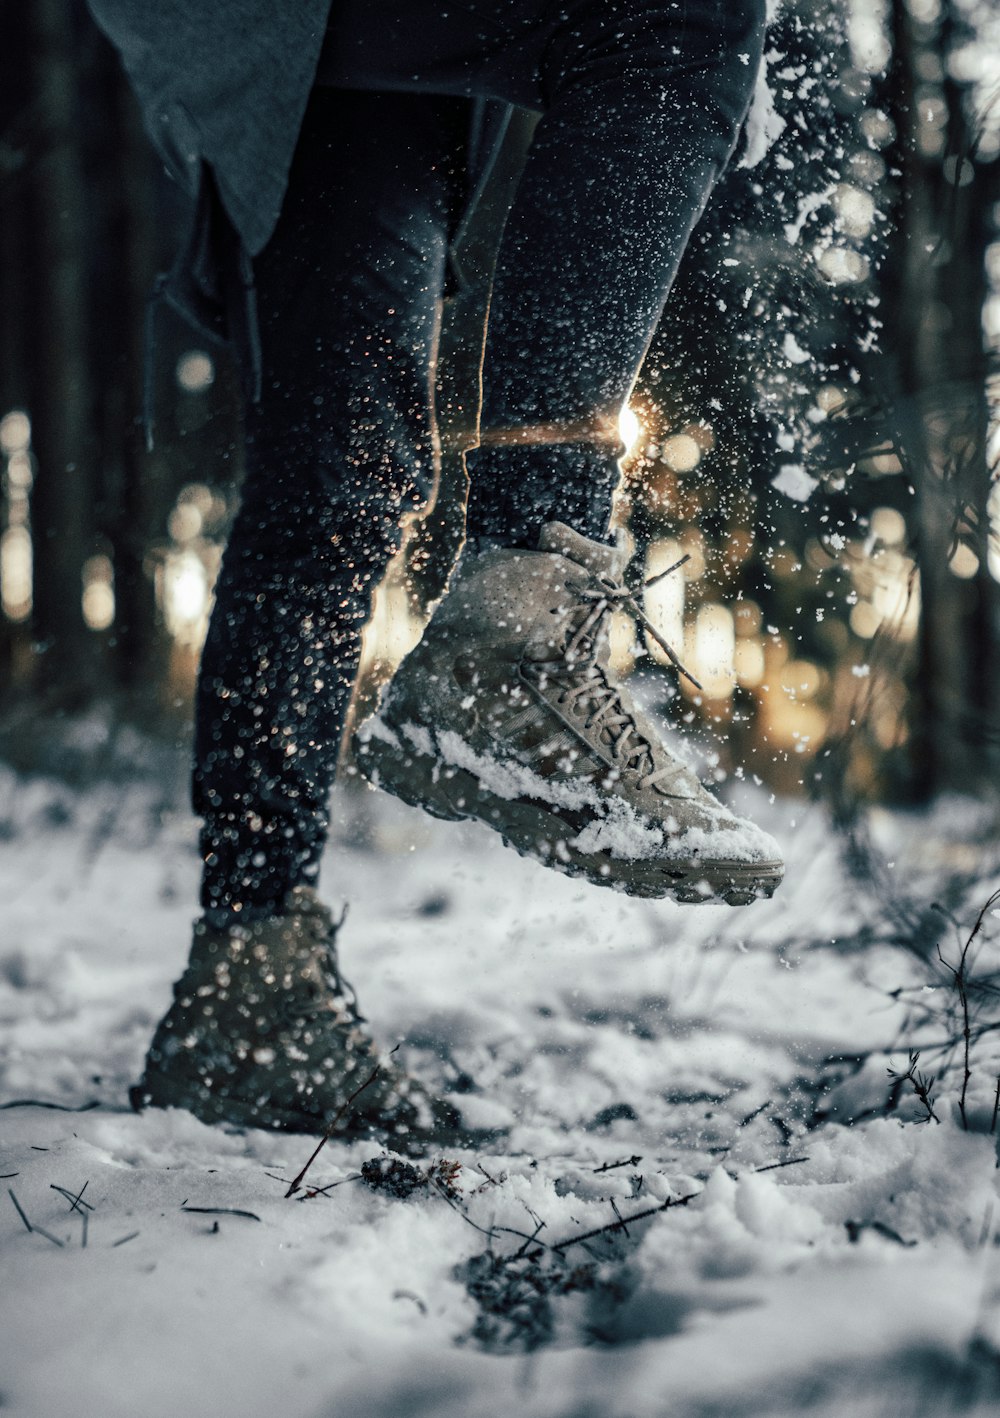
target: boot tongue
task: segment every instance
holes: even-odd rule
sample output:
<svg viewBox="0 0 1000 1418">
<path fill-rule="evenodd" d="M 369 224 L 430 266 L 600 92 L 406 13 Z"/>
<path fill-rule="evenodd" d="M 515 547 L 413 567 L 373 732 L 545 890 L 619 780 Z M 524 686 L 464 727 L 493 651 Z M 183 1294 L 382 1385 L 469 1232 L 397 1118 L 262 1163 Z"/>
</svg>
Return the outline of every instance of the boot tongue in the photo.
<svg viewBox="0 0 1000 1418">
<path fill-rule="evenodd" d="M 559 554 L 598 575 L 620 582 L 624 574 L 627 558 L 623 549 L 587 538 L 566 524 L 557 521 L 545 524 L 540 533 L 538 547 L 540 551 Z"/>
</svg>

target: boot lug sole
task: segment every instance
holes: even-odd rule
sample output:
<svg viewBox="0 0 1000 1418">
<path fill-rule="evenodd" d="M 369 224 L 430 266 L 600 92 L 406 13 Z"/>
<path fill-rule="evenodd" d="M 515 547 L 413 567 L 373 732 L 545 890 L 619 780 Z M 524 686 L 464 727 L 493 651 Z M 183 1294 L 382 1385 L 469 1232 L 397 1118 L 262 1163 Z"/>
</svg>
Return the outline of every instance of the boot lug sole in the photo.
<svg viewBox="0 0 1000 1418">
<path fill-rule="evenodd" d="M 411 747 L 401 753 L 380 737 L 372 736 L 356 744 L 356 762 L 361 772 L 375 785 L 443 820 L 477 820 L 499 832 L 504 842 L 521 856 L 539 861 L 561 873 L 642 898 L 670 897 L 681 903 L 745 905 L 772 896 L 785 874 L 780 862 L 754 866 L 707 861 L 685 862 L 630 861 L 628 882 L 614 875 L 613 860 L 603 855 L 566 852 L 563 858 L 550 846 L 553 839 L 565 842 L 566 825 L 539 806 L 498 797 L 487 790 L 472 773 L 423 754 Z M 523 820 L 519 831 L 498 823 L 516 806 Z"/>
</svg>

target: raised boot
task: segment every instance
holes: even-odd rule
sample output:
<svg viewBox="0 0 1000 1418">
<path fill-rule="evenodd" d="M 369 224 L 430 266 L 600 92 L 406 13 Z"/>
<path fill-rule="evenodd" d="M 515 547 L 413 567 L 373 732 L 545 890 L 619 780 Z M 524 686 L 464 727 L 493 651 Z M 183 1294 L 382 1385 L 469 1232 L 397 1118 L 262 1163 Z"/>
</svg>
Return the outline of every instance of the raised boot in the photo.
<svg viewBox="0 0 1000 1418">
<path fill-rule="evenodd" d="M 336 1136 L 376 1135 L 400 1149 L 463 1141 L 460 1116 L 391 1061 L 381 1058 L 338 968 L 334 921 L 310 888 L 297 887 L 289 893 L 283 914 L 223 931 L 196 923 L 189 965 L 174 988 L 174 1003 L 157 1027 L 147 1055 L 143 1079 L 129 1092 L 133 1107 L 180 1107 L 205 1121 L 320 1134 L 340 1112 Z M 374 1079 L 350 1100 L 377 1068 Z"/>
<path fill-rule="evenodd" d="M 615 605 L 636 605 L 623 583 L 624 557 L 616 548 L 587 539 L 562 523 L 545 526 L 536 552 L 501 548 L 464 561 L 419 644 L 405 659 L 385 691 L 380 709 L 355 735 L 356 762 L 373 783 L 443 818 L 476 818 L 497 830 L 509 845 L 558 869 L 635 895 L 742 904 L 772 894 L 784 874 L 780 850 L 771 837 L 723 807 L 664 745 L 660 733 L 608 667 L 607 629 Z"/>
</svg>

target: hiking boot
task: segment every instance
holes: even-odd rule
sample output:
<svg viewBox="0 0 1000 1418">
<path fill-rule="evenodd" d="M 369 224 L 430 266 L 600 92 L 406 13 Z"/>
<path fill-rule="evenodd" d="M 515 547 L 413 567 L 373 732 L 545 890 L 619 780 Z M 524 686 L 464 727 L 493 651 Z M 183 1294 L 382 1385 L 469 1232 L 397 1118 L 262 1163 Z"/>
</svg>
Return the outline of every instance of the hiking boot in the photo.
<svg viewBox="0 0 1000 1418">
<path fill-rule="evenodd" d="M 619 549 L 587 539 L 559 522 L 543 527 L 537 552 L 499 548 L 463 562 L 420 643 L 402 663 L 386 690 L 381 708 L 355 735 L 356 764 L 374 784 L 445 819 L 475 818 L 498 831 L 510 847 L 566 873 L 641 896 L 742 904 L 771 895 L 783 876 L 780 850 L 772 838 L 719 804 L 663 744 L 661 735 L 608 665 L 608 624 L 615 606 L 626 606 L 649 626 L 622 578 L 626 559 Z"/>
<path fill-rule="evenodd" d="M 174 987 L 174 1003 L 155 1031 L 141 1082 L 130 1090 L 130 1100 L 137 1112 L 148 1106 L 185 1108 L 204 1122 L 322 1134 L 336 1117 L 335 1137 L 391 1137 L 394 1149 L 462 1142 L 461 1117 L 447 1103 L 431 1098 L 422 1085 L 380 1054 L 364 1027 L 353 992 L 339 973 L 335 940 L 337 927 L 312 890 L 301 886 L 290 891 L 282 915 L 221 931 L 197 922 L 188 968 Z"/>
</svg>

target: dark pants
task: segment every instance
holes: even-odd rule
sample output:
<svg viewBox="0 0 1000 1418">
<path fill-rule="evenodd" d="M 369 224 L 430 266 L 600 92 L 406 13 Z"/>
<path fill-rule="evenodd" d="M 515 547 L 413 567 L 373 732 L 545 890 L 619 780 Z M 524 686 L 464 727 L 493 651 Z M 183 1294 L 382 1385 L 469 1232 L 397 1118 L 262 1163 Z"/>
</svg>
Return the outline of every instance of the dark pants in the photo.
<svg viewBox="0 0 1000 1418">
<path fill-rule="evenodd" d="M 418 505 L 432 485 L 435 459 L 431 372 L 448 243 L 466 195 L 464 144 L 470 97 L 498 98 L 542 113 L 499 250 L 483 363 L 482 446 L 469 455 L 468 533 L 481 539 L 532 546 L 541 523 L 559 517 L 590 536 L 604 536 L 617 472 L 617 422 L 655 328 L 686 241 L 734 147 L 760 60 L 764 0 L 450 0 L 337 0 L 276 235 L 255 263 L 263 353 L 262 398 L 246 412 L 247 472 L 240 508 L 225 556 L 203 660 L 197 705 L 195 807 L 204 819 L 204 906 L 212 911 L 268 912 L 296 882 L 314 880 L 327 826 L 326 805 L 372 592 L 398 543 L 400 512 Z"/>
</svg>

